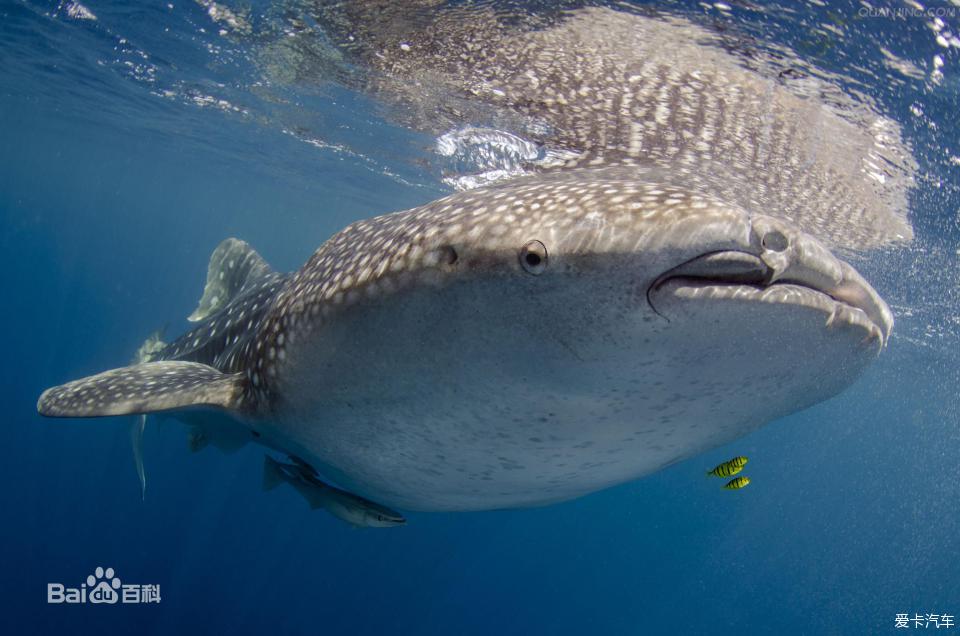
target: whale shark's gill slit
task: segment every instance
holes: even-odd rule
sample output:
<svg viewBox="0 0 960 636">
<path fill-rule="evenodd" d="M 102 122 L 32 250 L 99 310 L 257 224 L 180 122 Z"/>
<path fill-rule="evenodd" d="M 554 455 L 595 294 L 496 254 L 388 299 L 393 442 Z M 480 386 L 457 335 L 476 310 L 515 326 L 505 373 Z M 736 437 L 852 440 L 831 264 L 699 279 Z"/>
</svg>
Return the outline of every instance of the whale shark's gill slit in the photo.
<svg viewBox="0 0 960 636">
<path fill-rule="evenodd" d="M 553 335 L 553 339 L 565 349 L 573 355 L 578 361 L 582 362 L 586 361 L 579 353 L 571 344 L 564 339 L 557 335 Z"/>
</svg>

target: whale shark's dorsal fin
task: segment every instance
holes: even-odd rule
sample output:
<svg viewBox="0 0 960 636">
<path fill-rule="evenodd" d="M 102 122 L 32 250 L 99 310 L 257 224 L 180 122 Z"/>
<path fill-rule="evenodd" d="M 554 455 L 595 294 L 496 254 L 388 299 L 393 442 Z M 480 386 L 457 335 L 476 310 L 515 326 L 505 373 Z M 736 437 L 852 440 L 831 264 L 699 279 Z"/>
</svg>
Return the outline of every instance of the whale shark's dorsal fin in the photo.
<svg viewBox="0 0 960 636">
<path fill-rule="evenodd" d="M 192 322 L 200 321 L 214 314 L 222 308 L 244 288 L 269 276 L 274 272 L 258 253 L 246 242 L 232 237 L 221 242 L 213 252 L 209 260 L 206 284 L 198 306 L 187 319 Z"/>
<path fill-rule="evenodd" d="M 39 414 L 54 417 L 90 417 L 148 413 L 192 406 L 210 406 L 228 409 L 237 408 L 242 400 L 245 377 L 243 373 L 225 374 L 212 367 L 200 363 L 179 361 L 162 361 L 144 363 L 111 370 L 48 389 L 40 396 L 37 407 Z"/>
</svg>

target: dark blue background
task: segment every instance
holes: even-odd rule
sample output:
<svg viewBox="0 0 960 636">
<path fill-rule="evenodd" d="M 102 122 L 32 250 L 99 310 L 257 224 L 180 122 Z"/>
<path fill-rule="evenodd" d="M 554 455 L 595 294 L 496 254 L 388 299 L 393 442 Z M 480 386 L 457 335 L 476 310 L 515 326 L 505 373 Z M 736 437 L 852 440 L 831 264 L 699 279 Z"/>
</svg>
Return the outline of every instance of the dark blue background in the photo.
<svg viewBox="0 0 960 636">
<path fill-rule="evenodd" d="M 166 323 L 176 335 L 200 295 L 209 253 L 222 238 L 235 235 L 251 242 L 278 269 L 295 269 L 330 234 L 352 220 L 430 200 L 443 190 L 430 176 L 407 164 L 381 170 L 386 163 L 308 146 L 265 117 L 242 117 L 158 97 L 101 59 L 122 58 L 105 27 L 138 34 L 141 45 L 167 20 L 180 40 L 153 45 L 170 81 L 169 59 L 195 54 L 189 35 L 206 18 L 202 7 L 181 3 L 168 15 L 157 7 L 129 11 L 110 3 L 89 3 L 100 24 L 72 22 L 55 5 L 6 3 L 0 5 L 0 266 L 2 287 L 0 390 L 5 451 L 0 462 L 1 633 L 538 633 L 887 633 L 897 613 L 960 613 L 960 488 L 957 351 L 897 338 L 868 374 L 842 397 L 770 425 L 745 439 L 632 484 L 545 509 L 467 514 L 410 514 L 407 528 L 354 530 L 322 512 L 311 512 L 291 489 L 260 492 L 262 452 L 253 446 L 229 456 L 210 449 L 191 455 L 181 425 L 153 422 L 146 432 L 147 499 L 140 502 L 126 419 L 51 421 L 35 415 L 35 399 L 46 386 L 126 363 L 146 334 Z M 98 565 L 114 567 L 124 582 L 159 583 L 163 602 L 150 606 L 47 606 L 46 582 L 79 585 Z M 386 125 L 367 100 L 333 88 L 315 98 L 313 117 L 346 120 L 352 147 L 416 147 L 429 141 Z M 931 254 L 955 250 L 956 173 L 941 172 L 951 191 L 916 196 L 913 215 Z M 743 492 L 725 492 L 702 471 L 734 454 L 750 455 L 751 486 Z M 957 271 L 932 262 L 944 289 L 925 289 L 918 301 L 956 297 Z M 947 335 L 957 331 L 956 308 L 944 303 L 936 322 Z M 936 138 L 916 123 L 909 130 L 922 158 Z M 944 96 L 929 95 L 932 114 L 952 130 L 956 112 L 935 112 Z M 905 50 L 936 51 L 921 26 Z M 200 61 L 181 73 L 198 87 L 210 67 Z M 910 286 L 895 277 L 874 281 L 883 294 Z M 896 116 L 913 98 L 897 93 L 886 101 Z M 924 170 L 946 170 L 930 158 Z"/>
</svg>

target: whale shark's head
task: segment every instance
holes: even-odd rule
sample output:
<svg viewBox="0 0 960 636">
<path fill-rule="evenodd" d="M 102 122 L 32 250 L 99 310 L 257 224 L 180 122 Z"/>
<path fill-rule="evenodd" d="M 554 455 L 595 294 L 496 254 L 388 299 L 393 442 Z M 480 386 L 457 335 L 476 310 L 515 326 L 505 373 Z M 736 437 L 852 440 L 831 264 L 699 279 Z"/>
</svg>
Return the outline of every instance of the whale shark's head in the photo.
<svg viewBox="0 0 960 636">
<path fill-rule="evenodd" d="M 813 332 L 814 323 L 826 347 L 852 342 L 874 353 L 883 347 L 892 329 L 892 314 L 874 289 L 848 264 L 834 256 L 826 246 L 788 221 L 769 215 L 749 213 L 739 207 L 660 182 L 621 176 L 616 172 L 590 170 L 454 195 L 418 209 L 360 222 L 347 228 L 317 252 L 288 292 L 286 306 L 305 309 L 311 300 L 327 310 L 360 302 L 366 312 L 389 311 L 427 297 L 423 324 L 475 323 L 469 332 L 483 332 L 482 325 L 525 333 L 532 342 L 557 335 L 574 326 L 593 325 L 583 333 L 595 333 L 604 325 L 603 338 L 616 342 L 636 331 L 684 330 L 701 321 L 700 332 L 721 329 L 728 340 L 748 327 L 760 329 L 762 324 L 782 343 Z M 303 292 L 311 292 L 305 306 Z"/>
<path fill-rule="evenodd" d="M 429 470 L 434 457 L 476 455 L 477 464 L 517 452 L 559 480 L 549 439 L 566 448 L 596 448 L 584 462 L 577 450 L 576 492 L 557 490 L 558 499 L 627 479 L 740 436 L 772 419 L 831 397 L 854 381 L 884 345 L 893 323 L 888 307 L 858 273 L 816 240 L 787 222 L 656 182 L 578 171 L 556 179 L 544 178 L 453 195 L 421 208 L 360 222 L 335 235 L 294 278 L 274 309 L 285 360 L 268 379 L 297 422 L 322 409 L 345 421 L 371 418 L 370 428 L 398 427 L 391 444 L 413 444 L 411 471 Z M 393 497 L 372 477 L 366 480 L 350 469 L 345 479 L 354 488 L 402 507 L 439 506 L 434 492 L 429 503 Z M 316 445 L 369 444 L 369 438 L 353 439 L 365 427 L 352 425 Z M 543 500 L 542 482 L 533 496 L 512 487 L 506 505 Z M 629 456 L 633 459 L 608 470 L 588 471 L 582 464 Z M 468 506 L 459 493 L 449 507 Z M 382 449 L 382 455 L 397 458 L 396 447 Z M 396 479 L 384 466 L 383 483 Z M 500 438 L 506 449 L 486 447 Z"/>
<path fill-rule="evenodd" d="M 786 220 L 756 213 L 659 182 L 578 171 L 552 179 L 543 178 L 454 195 L 414 210 L 362 221 L 347 228 L 322 247 L 280 298 L 277 333 L 298 324 L 297 315 L 347 312 L 349 320 L 333 320 L 321 333 L 322 348 L 336 340 L 330 331 L 353 330 L 357 324 L 372 320 L 363 337 L 386 340 L 375 350 L 382 360 L 414 347 L 420 359 L 449 355 L 476 369 L 489 364 L 504 372 L 519 373 L 532 366 L 561 376 L 595 364 L 626 377 L 643 361 L 678 364 L 680 360 L 697 361 L 681 370 L 688 382 L 735 364 L 743 377 L 781 377 L 785 389 L 793 381 L 809 396 L 832 394 L 848 384 L 887 342 L 893 323 L 891 312 L 875 290 L 848 264 L 834 256 L 827 247 Z M 312 331 L 311 319 L 298 322 Z"/>
</svg>

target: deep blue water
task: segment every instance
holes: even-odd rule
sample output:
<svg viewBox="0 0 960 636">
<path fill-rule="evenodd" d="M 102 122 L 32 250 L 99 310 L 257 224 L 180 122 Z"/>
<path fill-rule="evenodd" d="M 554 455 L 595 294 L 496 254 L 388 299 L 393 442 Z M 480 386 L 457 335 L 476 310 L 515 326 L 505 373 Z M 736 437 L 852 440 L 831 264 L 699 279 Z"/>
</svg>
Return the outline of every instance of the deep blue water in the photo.
<svg viewBox="0 0 960 636">
<path fill-rule="evenodd" d="M 766 14 L 735 6 L 729 21 L 745 32 L 793 48 L 816 65 L 840 74 L 902 124 L 921 165 L 922 178 L 911 199 L 916 245 L 862 264 L 898 313 L 897 338 L 864 377 L 840 397 L 767 426 L 744 439 L 631 484 L 551 507 L 503 512 L 410 515 L 407 528 L 355 530 L 321 511 L 311 512 L 291 488 L 261 493 L 262 450 L 249 446 L 230 456 L 209 449 L 190 454 L 183 427 L 173 422 L 148 427 L 146 437 L 147 497 L 140 501 L 126 418 L 64 421 L 39 418 L 35 398 L 49 385 L 126 363 L 148 333 L 168 323 L 168 334 L 180 332 L 201 291 L 209 252 L 225 236 L 244 237 L 279 270 L 296 269 L 325 238 L 352 220 L 424 203 L 448 191 L 422 159 L 431 140 L 390 124 L 373 101 L 334 84 L 275 86 L 263 95 L 252 42 L 223 37 L 203 6 L 185 1 L 132 6 L 112 0 L 84 3 L 98 20 L 71 18 L 67 4 L 2 1 L 0 7 L 0 259 L 4 296 L 0 321 L 4 354 L 0 373 L 5 441 L 0 547 L 5 574 L 0 589 L 1 633 L 386 633 L 459 634 L 700 633 L 735 630 L 749 633 L 889 633 L 897 613 L 960 614 L 960 337 L 959 227 L 958 48 L 938 44 L 926 18 L 849 20 L 859 6 L 780 5 Z M 160 584 L 160 604 L 125 606 L 49 606 L 45 601 L 49 581 L 78 585 L 99 565 L 113 567 L 124 581 Z M 750 455 L 752 486 L 741 493 L 720 492 L 702 471 L 734 454 Z M 847 26 L 847 38 L 832 43 L 809 34 L 813 24 L 827 19 Z M 879 46 L 919 68 L 919 76 L 903 78 L 882 62 Z M 718 13 L 693 3 L 669 9 L 708 22 Z M 941 55 L 943 78 L 932 82 L 933 55 Z M 960 31 L 960 7 L 941 30 Z M 254 2 L 252 16 L 267 16 L 269 4 Z"/>
</svg>

